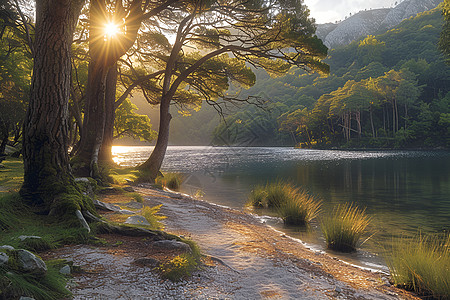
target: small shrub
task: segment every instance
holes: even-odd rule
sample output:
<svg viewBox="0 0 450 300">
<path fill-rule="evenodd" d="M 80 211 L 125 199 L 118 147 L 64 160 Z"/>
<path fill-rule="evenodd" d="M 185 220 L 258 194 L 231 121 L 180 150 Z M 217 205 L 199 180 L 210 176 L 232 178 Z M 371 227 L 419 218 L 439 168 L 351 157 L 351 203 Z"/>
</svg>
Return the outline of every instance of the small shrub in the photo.
<svg viewBox="0 0 450 300">
<path fill-rule="evenodd" d="M 361 237 L 366 231 L 366 229 L 370 222 L 370 217 L 365 214 L 365 209 L 360 209 L 352 204 L 345 204 L 343 205 L 338 205 L 333 211 L 332 215 L 323 219 L 321 225 L 322 231 L 325 237 L 326 243 L 328 248 L 334 250 L 344 252 L 350 252 L 355 251 Z"/>
<path fill-rule="evenodd" d="M 160 221 L 166 218 L 165 216 L 159 215 L 157 214 L 162 206 L 162 204 L 153 207 L 145 206 L 142 208 L 141 215 L 145 217 L 150 224 L 151 229 L 158 229 L 160 230 L 164 228 L 164 226 Z"/>
<path fill-rule="evenodd" d="M 167 173 L 162 176 L 158 176 L 155 181 L 155 183 L 163 186 L 169 189 L 174 190 L 178 190 L 180 187 L 183 181 L 183 177 L 181 174 L 177 173 Z"/>
<path fill-rule="evenodd" d="M 175 257 L 167 263 L 163 264 L 158 268 L 162 275 L 162 277 L 168 279 L 172 281 L 177 281 L 183 278 L 190 276 L 193 271 L 197 265 L 197 263 L 194 258 L 190 255 L 186 254 L 183 254 Z"/>
<path fill-rule="evenodd" d="M 286 225 L 305 225 L 318 215 L 320 208 L 321 204 L 317 201 L 311 196 L 304 191 L 299 190 L 295 191 L 296 190 L 292 191 L 293 195 L 287 199 L 287 201 L 283 202 L 277 207 L 277 211 L 280 216 L 283 220 Z"/>
<path fill-rule="evenodd" d="M 450 299 L 450 234 L 443 240 L 436 237 L 429 238 L 419 235 L 411 239 L 401 238 L 395 242 L 393 248 L 388 254 L 387 263 L 391 273 L 393 281 L 395 284 L 406 289 L 415 291 L 420 294 L 431 295 L 437 299 Z"/>
</svg>

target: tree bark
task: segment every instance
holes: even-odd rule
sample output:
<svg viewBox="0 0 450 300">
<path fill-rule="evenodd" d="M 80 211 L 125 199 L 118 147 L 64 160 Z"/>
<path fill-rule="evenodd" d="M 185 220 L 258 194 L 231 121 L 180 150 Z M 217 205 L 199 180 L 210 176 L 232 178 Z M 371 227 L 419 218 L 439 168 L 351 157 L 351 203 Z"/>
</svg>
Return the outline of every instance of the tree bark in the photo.
<svg viewBox="0 0 450 300">
<path fill-rule="evenodd" d="M 68 103 L 70 91 L 71 75 L 71 64 L 70 55 L 74 29 L 84 1 L 78 0 L 49 0 L 45 1 L 36 1 L 36 16 L 35 55 L 30 100 L 24 126 L 23 154 L 24 158 L 24 182 L 20 192 L 25 199 L 35 204 L 45 204 L 48 208 L 54 205 L 59 195 L 75 190 L 75 184 L 71 175 L 68 157 Z"/>
<path fill-rule="evenodd" d="M 160 120 L 158 136 L 156 144 L 154 149 L 148 160 L 142 164 L 139 168 L 145 171 L 147 177 L 150 181 L 154 181 L 158 174 L 165 156 L 168 144 L 169 137 L 170 123 L 172 117 L 169 110 L 172 97 L 166 94 L 161 98 L 160 111 Z"/>
<path fill-rule="evenodd" d="M 98 177 L 98 158 L 99 152 L 103 139 L 105 123 L 105 81 L 108 70 L 107 66 L 91 58 L 88 71 L 88 80 L 86 90 L 86 106 L 80 145 L 77 155 L 77 162 L 79 164 L 76 168 L 77 175 L 84 176 L 90 176 L 94 178 Z"/>
<path fill-rule="evenodd" d="M 100 150 L 99 157 L 99 161 L 110 164 L 114 163 L 112 156 L 112 147 L 114 136 L 115 105 L 116 93 L 117 80 L 118 76 L 117 63 L 109 71 L 106 78 L 105 105 L 105 122 L 103 140 Z"/>
<path fill-rule="evenodd" d="M 111 67 L 115 65 L 119 58 L 126 53 L 133 44 L 136 39 L 141 23 L 143 14 L 141 7 L 142 1 L 133 1 L 129 2 L 128 15 L 122 6 L 121 1 L 117 1 L 113 18 L 118 23 L 125 21 L 122 28 L 126 28 L 125 33 L 119 33 L 111 37 L 105 36 L 104 30 L 104 26 L 108 21 L 106 0 L 90 0 L 90 7 L 89 49 L 90 55 L 90 59 L 88 74 L 88 83 L 86 89 L 86 107 L 80 144 L 75 161 L 75 166 L 77 174 L 85 176 L 90 176 L 97 179 L 101 178 L 98 167 L 99 154 L 103 141 L 106 121 L 105 108 L 105 93 L 106 77 Z"/>
</svg>

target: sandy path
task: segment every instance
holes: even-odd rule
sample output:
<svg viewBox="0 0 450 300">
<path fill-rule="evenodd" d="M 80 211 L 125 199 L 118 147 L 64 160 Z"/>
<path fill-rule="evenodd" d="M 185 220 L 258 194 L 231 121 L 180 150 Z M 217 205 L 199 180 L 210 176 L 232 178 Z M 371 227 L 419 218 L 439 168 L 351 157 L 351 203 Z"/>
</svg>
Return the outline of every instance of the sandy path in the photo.
<svg viewBox="0 0 450 300">
<path fill-rule="evenodd" d="M 381 275 L 350 266 L 325 254 L 313 252 L 297 242 L 262 224 L 253 216 L 176 194 L 140 187 L 136 191 L 144 195 L 144 204 L 152 206 L 162 204 L 161 212 L 168 217 L 164 222 L 167 231 L 188 237 L 197 242 L 204 254 L 217 258 L 215 266 L 201 268 L 190 278 L 177 283 L 162 280 L 150 268 L 133 263 L 135 258 L 148 256 L 146 246 L 133 253 L 84 245 L 61 248 L 51 253 L 52 257 L 70 258 L 87 272 L 75 277 L 71 289 L 75 299 L 314 299 L 419 299 L 407 293 L 391 287 Z"/>
</svg>

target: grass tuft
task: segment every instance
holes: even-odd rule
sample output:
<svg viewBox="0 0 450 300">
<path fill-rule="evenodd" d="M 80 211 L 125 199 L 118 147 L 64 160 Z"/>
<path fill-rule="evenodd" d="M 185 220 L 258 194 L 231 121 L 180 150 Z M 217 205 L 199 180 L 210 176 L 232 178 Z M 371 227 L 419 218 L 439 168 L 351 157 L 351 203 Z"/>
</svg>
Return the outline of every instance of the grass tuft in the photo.
<svg viewBox="0 0 450 300">
<path fill-rule="evenodd" d="M 18 299 L 22 296 L 26 296 L 31 297 L 37 300 L 43 300 L 60 299 L 68 297 L 72 294 L 65 288 L 66 284 L 66 279 L 63 275 L 59 273 L 59 268 L 53 266 L 49 262 L 48 266 L 48 270 L 45 276 L 41 278 L 36 278 L 29 274 L 16 273 L 11 271 L 7 272 L 6 270 L 0 268 L 0 299 Z"/>
<path fill-rule="evenodd" d="M 142 208 L 141 215 L 145 217 L 150 224 L 151 229 L 161 230 L 164 229 L 164 226 L 160 221 L 166 218 L 166 216 L 158 215 L 159 210 L 162 206 L 162 204 L 153 207 L 145 206 Z"/>
<path fill-rule="evenodd" d="M 429 238 L 419 235 L 413 238 L 401 238 L 395 242 L 393 247 L 389 254 L 387 261 L 392 277 L 393 281 L 396 285 L 423 295 L 430 295 L 436 299 L 450 299 L 450 234 L 444 239 L 436 237 Z"/>
<path fill-rule="evenodd" d="M 264 186 L 256 186 L 251 192 L 248 197 L 247 204 L 245 205 L 250 206 L 257 208 L 263 208 L 267 205 L 266 200 L 267 202 L 267 193 Z"/>
<path fill-rule="evenodd" d="M 39 252 L 48 250 L 56 248 L 59 245 L 56 242 L 49 240 L 48 236 L 43 238 L 28 238 L 19 243 L 22 249 L 23 248 L 33 252 Z"/>
<path fill-rule="evenodd" d="M 330 216 L 326 217 L 322 220 L 321 226 L 326 242 L 328 248 L 334 250 L 344 252 L 350 252 L 355 251 L 362 236 L 366 231 L 366 229 L 370 222 L 371 218 L 367 216 L 364 209 L 360 209 L 352 204 L 345 204 L 343 205 L 338 205 Z"/>
<path fill-rule="evenodd" d="M 283 220 L 286 225 L 305 225 L 317 216 L 320 210 L 321 204 L 320 202 L 315 200 L 311 195 L 302 190 L 296 189 L 298 190 L 292 190 L 293 195 L 287 201 L 283 202 L 277 207 L 277 211 L 280 216 Z"/>
<path fill-rule="evenodd" d="M 248 198 L 247 205 L 259 208 L 274 208 L 283 220 L 286 225 L 305 225 L 318 215 L 321 204 L 306 192 L 296 187 L 292 184 L 280 181 L 275 182 L 266 184 L 266 186 L 258 186 L 253 189 Z"/>
<path fill-rule="evenodd" d="M 184 179 L 182 174 L 176 173 L 166 173 L 162 176 L 158 176 L 155 180 L 155 183 L 163 186 L 169 189 L 174 190 L 178 190 L 180 187 Z"/>
</svg>

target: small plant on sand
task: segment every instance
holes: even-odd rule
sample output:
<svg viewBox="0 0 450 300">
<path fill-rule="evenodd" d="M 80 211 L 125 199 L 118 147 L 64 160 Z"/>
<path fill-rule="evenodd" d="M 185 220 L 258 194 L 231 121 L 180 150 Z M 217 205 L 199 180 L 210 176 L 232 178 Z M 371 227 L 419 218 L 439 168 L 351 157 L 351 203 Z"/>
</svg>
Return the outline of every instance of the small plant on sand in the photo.
<svg viewBox="0 0 450 300">
<path fill-rule="evenodd" d="M 450 234 L 444 239 L 436 237 L 429 238 L 420 235 L 409 239 L 404 237 L 395 242 L 392 251 L 388 252 L 387 262 L 391 273 L 393 282 L 397 285 L 406 289 L 415 291 L 420 294 L 431 296 L 436 299 L 450 299 Z"/>
<path fill-rule="evenodd" d="M 352 204 L 346 204 L 342 205 L 337 205 L 330 216 L 326 217 L 322 220 L 321 227 L 326 240 L 327 248 L 338 251 L 345 252 L 350 252 L 355 251 L 362 236 L 366 231 L 366 229 L 370 222 L 370 217 L 365 214 L 365 209 L 360 209 L 356 206 Z"/>
<path fill-rule="evenodd" d="M 183 177 L 181 174 L 177 173 L 166 173 L 162 175 L 164 176 L 158 176 L 155 181 L 155 183 L 163 186 L 169 189 L 174 190 L 178 190 L 180 187 L 183 181 Z"/>
<path fill-rule="evenodd" d="M 160 230 L 164 229 L 164 226 L 160 221 L 166 218 L 166 216 L 158 215 L 159 210 L 162 206 L 162 204 L 153 207 L 145 206 L 144 206 L 141 211 L 141 215 L 144 216 L 149 223 L 151 228 Z"/>
<path fill-rule="evenodd" d="M 317 201 L 310 195 L 302 190 L 298 189 L 292 191 L 293 195 L 286 201 L 281 203 L 277 208 L 277 212 L 283 220 L 286 225 L 305 225 L 318 215 L 320 209 L 321 203 Z"/>
<path fill-rule="evenodd" d="M 175 257 L 169 261 L 159 266 L 158 270 L 161 272 L 162 277 L 168 279 L 172 281 L 178 281 L 182 278 L 189 277 L 197 265 L 197 263 L 194 258 L 190 255 L 186 254 L 182 254 Z"/>
</svg>

